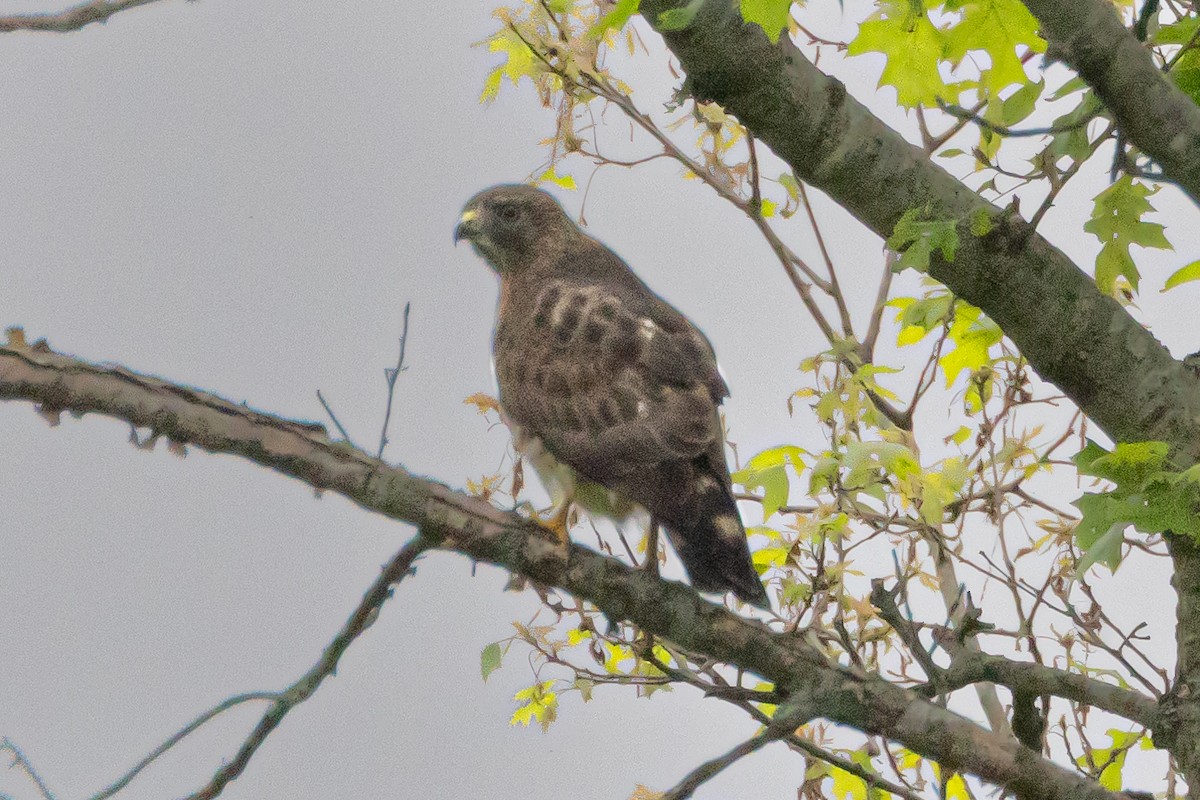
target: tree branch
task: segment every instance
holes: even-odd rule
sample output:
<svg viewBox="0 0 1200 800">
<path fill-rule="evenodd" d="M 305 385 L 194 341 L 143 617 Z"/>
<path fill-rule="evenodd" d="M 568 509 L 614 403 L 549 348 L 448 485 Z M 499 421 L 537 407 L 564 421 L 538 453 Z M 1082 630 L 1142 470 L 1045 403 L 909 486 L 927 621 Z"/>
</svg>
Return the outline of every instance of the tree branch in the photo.
<svg viewBox="0 0 1200 800">
<path fill-rule="evenodd" d="M 1115 8 L 1105 0 L 1022 0 L 1039 21 L 1041 32 L 1052 44 L 1047 56 L 1056 56 L 1071 66 L 1089 84 L 1112 113 L 1122 133 L 1161 166 L 1165 177 L 1174 182 L 1195 202 L 1200 203 L 1200 107 L 1156 67 L 1149 51 L 1122 22 Z"/>
<path fill-rule="evenodd" d="M 37 402 L 43 415 L 97 413 L 121 419 L 174 442 L 240 456 L 300 480 L 315 488 L 336 491 L 366 509 L 417 526 L 425 542 L 500 566 L 547 586 L 556 586 L 594 604 L 612 620 L 626 620 L 689 651 L 702 653 L 763 677 L 790 694 L 809 697 L 816 715 L 891 739 L 951 770 L 974 774 L 1027 800 L 1115 800 L 1120 797 L 1086 778 L 884 680 L 835 664 L 799 637 L 774 633 L 762 624 L 707 601 L 688 587 L 656 578 L 576 544 L 566 548 L 532 522 L 397 467 L 388 467 L 360 450 L 331 442 L 321 427 L 271 416 L 201 391 L 116 367 L 103 367 L 56 353 L 41 341 L 31 346 L 0 347 L 0 399 Z"/>
<path fill-rule="evenodd" d="M 186 800 L 211 800 L 219 795 L 227 784 L 243 772 L 250 759 L 270 734 L 293 708 L 311 697 L 326 677 L 333 674 L 342 655 L 349 646 L 375 619 L 381 606 L 391 595 L 392 587 L 410 573 L 414 561 L 430 544 L 419 535 L 402 547 L 377 577 L 343 627 L 325 649 L 320 658 L 307 673 L 279 694 L 233 758 L 222 766 L 202 789 L 190 795 Z"/>
<path fill-rule="evenodd" d="M 1158 705 L 1155 700 L 1136 691 L 1119 687 L 1083 675 L 1028 662 L 1020 662 L 981 652 L 961 649 L 955 653 L 951 666 L 941 671 L 938 684 L 930 684 L 918 691 L 930 697 L 978 682 L 988 682 L 1005 686 L 1014 691 L 1030 691 L 1039 695 L 1053 695 L 1104 710 L 1152 729 L 1162 723 Z"/>
<path fill-rule="evenodd" d="M 934 253 L 929 273 L 966 301 L 983 309 L 1001 328 L 1042 377 L 1058 386 L 1116 441 L 1167 441 L 1185 466 L 1200 458 L 1200 379 L 1177 362 L 1159 342 L 1063 254 L 1018 217 L 985 201 L 848 95 L 844 85 L 818 70 L 786 36 L 773 45 L 759 26 L 744 24 L 734 4 L 707 2 L 686 29 L 659 31 L 687 74 L 687 86 L 695 98 L 718 102 L 795 171 L 796 176 L 826 193 L 882 238 L 891 235 L 898 220 L 909 209 L 927 209 L 932 218 L 956 221 L 960 243 L 953 263 Z M 681 4 L 676 0 L 642 0 L 642 15 L 655 26 L 662 12 Z M 995 223 L 986 235 L 972 234 L 969 219 L 984 213 Z"/>
<path fill-rule="evenodd" d="M 151 3 L 157 0 L 93 0 L 54 14 L 37 14 L 15 15 L 0 17 L 0 33 L 17 31 L 64 32 L 76 31 L 92 23 L 104 23 L 116 13 Z"/>
</svg>

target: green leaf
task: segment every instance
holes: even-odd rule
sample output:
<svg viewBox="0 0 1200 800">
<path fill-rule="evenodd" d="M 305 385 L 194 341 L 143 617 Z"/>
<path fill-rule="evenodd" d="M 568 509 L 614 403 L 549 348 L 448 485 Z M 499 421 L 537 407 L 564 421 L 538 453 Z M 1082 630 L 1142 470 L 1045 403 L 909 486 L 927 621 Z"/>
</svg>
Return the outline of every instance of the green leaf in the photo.
<svg viewBox="0 0 1200 800">
<path fill-rule="evenodd" d="M 1200 473 L 1191 469 L 1179 472 L 1173 470 L 1169 461 L 1169 447 L 1163 442 L 1119 443 L 1111 453 L 1091 441 L 1073 458 L 1080 474 L 1101 478 L 1115 484 L 1115 488 L 1106 492 L 1086 493 L 1073 503 L 1083 514 L 1075 529 L 1075 536 L 1085 555 L 1078 568 L 1081 572 L 1095 563 L 1104 563 L 1114 570 L 1119 563 L 1121 543 L 1126 529 L 1132 526 L 1142 533 L 1162 533 L 1168 531 L 1200 540 L 1200 483 L 1195 479 Z"/>
<path fill-rule="evenodd" d="M 1052 125 L 1061 131 L 1053 135 L 1050 151 L 1055 158 L 1066 156 L 1075 161 L 1085 160 L 1089 157 L 1091 147 L 1085 120 L 1090 120 L 1101 107 L 1100 102 L 1090 90 L 1083 97 L 1079 104 L 1071 111 L 1054 119 Z"/>
<path fill-rule="evenodd" d="M 897 316 L 897 321 L 903 326 L 916 326 L 928 331 L 938 328 L 949 318 L 953 305 L 954 298 L 948 291 L 929 295 L 921 300 L 914 300 L 910 298 L 897 298 L 887 304 L 901 309 L 901 313 Z"/>
<path fill-rule="evenodd" d="M 1089 441 L 1088 446 L 1075 457 L 1077 467 L 1082 474 L 1106 479 L 1125 489 L 1142 489 L 1148 480 L 1168 467 L 1169 446 L 1166 442 L 1152 441 L 1117 444 L 1112 452 L 1106 452 L 1093 442 Z M 1102 451 L 1098 456 L 1096 450 Z"/>
<path fill-rule="evenodd" d="M 586 678 L 576 678 L 572 686 L 579 691 L 582 698 L 585 703 L 591 701 L 595 682 Z"/>
<path fill-rule="evenodd" d="M 1045 87 L 1044 81 L 1028 82 L 1002 102 L 1000 115 L 1002 123 L 1006 126 L 1012 126 L 1026 119 L 1033 111 Z"/>
<path fill-rule="evenodd" d="M 895 266 L 896 271 L 911 268 L 923 273 L 928 271 L 932 254 L 938 250 L 946 261 L 953 262 L 959 240 L 954 220 L 934 220 L 922 219 L 928 214 L 924 209 L 910 208 L 898 220 L 887 242 L 889 248 L 901 254 Z"/>
<path fill-rule="evenodd" d="M 1079 77 L 1073 77 L 1062 84 L 1055 92 L 1050 95 L 1049 100 L 1054 101 L 1059 100 L 1073 93 L 1086 88 L 1088 83 Z"/>
<path fill-rule="evenodd" d="M 1183 54 L 1174 65 L 1170 73 L 1172 79 L 1180 89 L 1188 95 L 1195 103 L 1200 104 L 1200 50 L 1192 49 Z"/>
<path fill-rule="evenodd" d="M 743 19 L 748 23 L 758 24 L 764 31 L 772 43 L 777 43 L 782 32 L 786 29 L 792 0 L 740 0 L 740 8 Z"/>
<path fill-rule="evenodd" d="M 1162 27 L 1151 37 L 1153 44 L 1171 44 L 1180 45 L 1189 43 L 1195 35 L 1197 28 L 1200 28 L 1200 17 L 1191 16 Z"/>
<path fill-rule="evenodd" d="M 1182 284 L 1200 279 L 1200 260 L 1197 260 L 1179 269 L 1169 277 L 1161 291 L 1165 292 Z"/>
<path fill-rule="evenodd" d="M 658 14 L 658 27 L 664 31 L 672 31 L 684 29 L 690 25 L 706 0 L 689 0 L 686 6 L 670 9 Z"/>
<path fill-rule="evenodd" d="M 762 508 L 763 520 L 768 519 L 787 503 L 789 492 L 788 466 L 798 475 L 803 471 L 804 465 L 801 457 L 808 454 L 801 448 L 790 445 L 784 445 L 763 451 L 750 459 L 746 466 L 731 475 L 733 482 L 741 485 L 750 491 L 760 488 L 764 489 Z"/>
<path fill-rule="evenodd" d="M 1124 531 L 1131 524 L 1118 518 L 1124 516 L 1124 504 L 1107 494 L 1086 493 L 1073 503 L 1082 513 L 1082 518 L 1076 526 L 1074 534 L 1077 542 L 1084 555 L 1075 570 L 1081 575 L 1096 563 L 1102 563 L 1114 571 L 1119 567 Z"/>
<path fill-rule="evenodd" d="M 882 471 L 901 479 L 920 474 L 920 467 L 918 459 L 911 449 L 902 444 L 890 442 L 872 441 L 874 442 L 850 442 L 846 447 L 844 464 L 849 469 L 843 481 L 849 487 L 864 486 L 869 482 L 874 482 L 875 473 Z"/>
<path fill-rule="evenodd" d="M 778 181 L 786 190 L 792 201 L 800 202 L 799 184 L 791 171 L 780 174 Z"/>
<path fill-rule="evenodd" d="M 955 103 L 959 94 L 946 85 L 941 76 L 939 62 L 943 55 L 944 44 L 943 35 L 929 20 L 921 4 L 894 0 L 883 0 L 876 15 L 860 25 L 858 34 L 849 44 L 847 54 L 853 56 L 874 52 L 882 53 L 887 59 L 878 84 L 893 86 L 897 92 L 897 102 L 903 107 L 936 106 L 940 98 Z"/>
<path fill-rule="evenodd" d="M 587 35 L 596 38 L 603 36 L 609 30 L 621 30 L 631 17 L 638 12 L 640 0 L 618 0 L 614 7 L 602 17 L 588 31 Z"/>
<path fill-rule="evenodd" d="M 1140 276 L 1129 250 L 1132 245 L 1149 248 L 1172 249 L 1161 224 L 1142 221 L 1144 215 L 1155 210 L 1147 198 L 1157 191 L 1124 175 L 1095 197 L 1093 215 L 1083 228 L 1096 236 L 1103 246 L 1097 258 L 1095 279 L 1098 287 L 1105 293 L 1112 294 L 1117 276 L 1124 275 L 1136 292 Z"/>
<path fill-rule="evenodd" d="M 502 653 L 499 643 L 491 643 L 484 648 L 480 657 L 482 678 L 486 682 L 491 673 L 500 668 L 502 659 Z"/>
<path fill-rule="evenodd" d="M 985 52 L 991 61 L 991 67 L 982 73 L 980 86 L 992 95 L 1013 84 L 1025 84 L 1028 80 L 1018 54 L 1018 48 L 1027 48 L 1034 52 L 1044 52 L 1047 43 L 1037 34 L 1038 22 L 1020 0 L 968 0 L 960 4 L 963 19 L 945 33 L 945 55 L 956 65 L 971 51 Z"/>
</svg>

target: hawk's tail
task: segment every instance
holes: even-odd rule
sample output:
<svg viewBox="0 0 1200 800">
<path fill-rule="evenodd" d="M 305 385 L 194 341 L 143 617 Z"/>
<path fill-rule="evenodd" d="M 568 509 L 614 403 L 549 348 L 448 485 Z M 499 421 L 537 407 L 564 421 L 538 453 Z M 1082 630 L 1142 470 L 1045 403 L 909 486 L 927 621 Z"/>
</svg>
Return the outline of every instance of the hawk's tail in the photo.
<svg viewBox="0 0 1200 800">
<path fill-rule="evenodd" d="M 693 587 L 700 591 L 719 593 L 731 591 L 741 600 L 764 610 L 771 611 L 769 598 L 752 563 L 745 530 L 737 513 L 735 501 L 723 488 L 715 489 L 701 495 L 697 517 L 691 525 L 680 525 L 664 520 L 667 532 L 687 572 Z"/>
</svg>

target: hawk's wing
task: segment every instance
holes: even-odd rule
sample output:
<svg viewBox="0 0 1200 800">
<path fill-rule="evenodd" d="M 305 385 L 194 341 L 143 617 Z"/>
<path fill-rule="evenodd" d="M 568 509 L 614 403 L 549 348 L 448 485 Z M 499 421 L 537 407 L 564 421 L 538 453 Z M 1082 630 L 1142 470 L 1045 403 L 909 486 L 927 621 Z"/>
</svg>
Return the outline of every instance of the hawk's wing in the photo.
<svg viewBox="0 0 1200 800">
<path fill-rule="evenodd" d="M 510 298 L 511 288 L 506 288 L 496 335 L 496 369 L 504 412 L 523 430 L 536 437 L 552 455 L 584 476 L 646 507 L 666 527 L 695 587 L 707 591 L 732 590 L 743 599 L 769 609 L 766 594 L 753 568 L 724 457 L 724 444 L 717 406 L 728 393 L 708 341 L 679 313 L 630 275 L 630 281 L 594 282 L 558 278 L 538 285 L 534 297 Z"/>
<path fill-rule="evenodd" d="M 497 332 L 496 361 L 502 404 L 508 416 L 535 435 L 557 457 L 588 478 L 613 488 L 622 477 L 665 462 L 694 459 L 722 442 L 715 407 L 727 393 L 708 342 L 686 319 L 646 290 L 644 296 L 626 286 L 614 287 L 557 280 L 543 284 L 532 302 L 503 316 Z"/>
</svg>

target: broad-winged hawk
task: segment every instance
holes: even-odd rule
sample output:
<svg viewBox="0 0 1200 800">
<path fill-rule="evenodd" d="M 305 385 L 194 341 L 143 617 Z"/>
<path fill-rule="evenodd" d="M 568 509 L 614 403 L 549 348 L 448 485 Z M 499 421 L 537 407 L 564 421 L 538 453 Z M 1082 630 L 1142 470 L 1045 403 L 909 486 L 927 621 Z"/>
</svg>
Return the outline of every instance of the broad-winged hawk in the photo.
<svg viewBox="0 0 1200 800">
<path fill-rule="evenodd" d="M 696 589 L 713 592 L 733 591 L 740 599 L 769 610 L 768 597 L 752 565 L 746 534 L 738 514 L 726 463 L 718 405 L 729 393 L 708 340 L 678 311 L 653 293 L 615 253 L 579 229 L 550 194 L 526 185 L 500 185 L 479 193 L 467 203 L 455 232 L 455 242 L 464 237 L 500 276 L 500 291 L 494 340 L 494 355 L 501 407 L 518 446 L 560 502 L 573 501 L 592 513 L 622 518 L 638 503 L 664 526 Z"/>
</svg>

